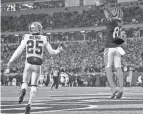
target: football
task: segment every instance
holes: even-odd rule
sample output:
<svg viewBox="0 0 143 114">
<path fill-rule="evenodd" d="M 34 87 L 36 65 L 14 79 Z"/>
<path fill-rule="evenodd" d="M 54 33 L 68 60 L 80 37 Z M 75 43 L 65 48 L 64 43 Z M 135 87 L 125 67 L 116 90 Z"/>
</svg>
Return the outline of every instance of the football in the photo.
<svg viewBox="0 0 143 114">
<path fill-rule="evenodd" d="M 115 40 L 113 42 L 119 45 L 123 44 L 125 41 L 121 38 L 115 38 Z"/>
</svg>

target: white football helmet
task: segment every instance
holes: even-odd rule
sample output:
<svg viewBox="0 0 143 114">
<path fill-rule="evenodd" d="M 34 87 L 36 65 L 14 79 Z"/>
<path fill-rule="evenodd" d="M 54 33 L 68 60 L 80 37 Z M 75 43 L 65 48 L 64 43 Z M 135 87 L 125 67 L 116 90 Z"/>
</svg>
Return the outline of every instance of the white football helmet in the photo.
<svg viewBox="0 0 143 114">
<path fill-rule="evenodd" d="M 40 24 L 42 23 L 37 22 L 33 22 L 33 23 L 29 25 L 29 31 L 31 34 L 36 33 L 37 33 L 41 34 L 43 29 L 42 25 Z"/>
</svg>

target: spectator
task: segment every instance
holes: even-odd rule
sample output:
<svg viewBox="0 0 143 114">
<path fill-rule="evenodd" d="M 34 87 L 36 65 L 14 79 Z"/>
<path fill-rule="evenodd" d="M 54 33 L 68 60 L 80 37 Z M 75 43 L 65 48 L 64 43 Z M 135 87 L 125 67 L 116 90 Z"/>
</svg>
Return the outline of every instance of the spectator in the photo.
<svg viewBox="0 0 143 114">
<path fill-rule="evenodd" d="M 131 76 L 127 75 L 126 80 L 126 87 L 130 87 L 131 83 L 130 85 L 130 77 Z"/>
<path fill-rule="evenodd" d="M 87 78 L 88 87 L 92 86 L 91 85 L 91 75 L 89 74 Z"/>
<path fill-rule="evenodd" d="M 18 31 L 23 31 L 28 30 L 28 24 L 34 21 L 38 21 L 42 23 L 44 29 L 52 29 L 71 28 L 76 28 L 85 27 L 98 26 L 102 25 L 100 21 L 104 16 L 100 12 L 98 8 L 90 9 L 86 11 L 84 9 L 81 13 L 77 11 L 70 11 L 56 12 L 51 15 L 39 12 L 41 13 L 37 14 L 33 14 L 21 15 L 19 17 L 15 16 L 2 16 L 2 31 L 9 31 L 13 32 Z M 124 17 L 124 24 L 128 24 L 131 23 L 135 24 L 143 22 L 143 15 L 141 15 L 141 12 L 143 12 L 143 9 L 138 6 L 133 6 L 133 7 L 126 8 L 128 7 L 123 7 Z M 43 8 L 47 7 L 47 5 L 45 6 L 44 7 L 45 3 L 43 4 Z M 38 5 L 40 4 L 37 1 Z M 135 17 L 137 18 L 132 18 Z"/>
<path fill-rule="evenodd" d="M 143 75 L 142 73 L 141 80 L 142 81 L 141 85 L 143 88 Z"/>
<path fill-rule="evenodd" d="M 100 87 L 103 87 L 103 75 L 101 74 L 99 78 L 100 83 Z"/>
<path fill-rule="evenodd" d="M 60 72 L 59 68 L 56 67 L 52 69 L 52 73 L 51 74 L 53 78 L 53 82 L 54 81 L 51 87 L 52 90 L 55 85 L 55 89 L 58 89 L 59 82 L 59 78 Z"/>
<path fill-rule="evenodd" d="M 104 74 L 103 77 L 103 87 L 106 87 L 107 78 Z"/>
<path fill-rule="evenodd" d="M 92 87 L 95 87 L 96 85 L 96 76 L 92 76 Z"/>
</svg>

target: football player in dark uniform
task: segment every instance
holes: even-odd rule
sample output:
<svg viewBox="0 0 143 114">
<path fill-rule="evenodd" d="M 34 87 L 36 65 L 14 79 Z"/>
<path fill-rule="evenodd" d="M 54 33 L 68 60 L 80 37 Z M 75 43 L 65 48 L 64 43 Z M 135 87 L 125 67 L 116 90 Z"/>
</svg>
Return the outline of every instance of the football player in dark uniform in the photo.
<svg viewBox="0 0 143 114">
<path fill-rule="evenodd" d="M 115 8 L 111 10 L 104 4 L 106 3 L 105 0 L 95 0 L 99 3 L 95 5 L 98 6 L 104 11 L 105 19 L 102 19 L 102 22 L 104 22 L 106 26 L 106 38 L 104 54 L 104 58 L 106 70 L 106 74 L 110 85 L 111 87 L 111 99 L 113 99 L 115 97 L 119 99 L 122 97 L 123 91 L 123 72 L 121 66 L 121 56 L 125 54 L 125 51 L 119 46 L 124 43 L 124 40 L 122 38 L 122 29 L 123 21 L 122 23 L 123 14 L 122 10 L 119 8 Z M 119 78 L 119 89 L 116 88 L 116 86 L 113 81 L 113 65 L 116 69 L 118 78 Z"/>
</svg>

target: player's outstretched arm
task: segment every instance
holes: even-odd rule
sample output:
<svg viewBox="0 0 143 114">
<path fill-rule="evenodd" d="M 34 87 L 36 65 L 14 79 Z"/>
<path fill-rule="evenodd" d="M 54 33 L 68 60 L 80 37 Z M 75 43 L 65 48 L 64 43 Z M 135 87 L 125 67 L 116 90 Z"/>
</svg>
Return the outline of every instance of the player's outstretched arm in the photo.
<svg viewBox="0 0 143 114">
<path fill-rule="evenodd" d="M 112 21 L 113 20 L 112 15 L 112 14 L 108 8 L 104 8 L 103 11 L 106 19 Z"/>
<path fill-rule="evenodd" d="M 109 3 L 105 0 L 94 0 L 95 4 L 95 6 L 99 8 L 101 11 L 102 9 L 105 16 L 105 18 L 100 21 L 103 23 L 107 21 L 105 20 L 109 20 L 112 21 L 112 14 L 110 10 L 109 11 L 109 6 L 107 4 Z"/>
<path fill-rule="evenodd" d="M 55 55 L 53 54 L 58 54 L 59 52 L 63 50 L 62 46 L 58 47 L 55 51 L 49 43 L 47 43 L 46 48 L 50 54 Z"/>
<path fill-rule="evenodd" d="M 26 46 L 26 44 L 25 40 L 22 40 L 21 43 L 18 48 L 17 48 L 12 56 L 9 61 L 7 65 L 8 69 L 9 68 L 12 62 L 20 56 L 18 55 L 21 55 L 23 51 Z"/>
</svg>

